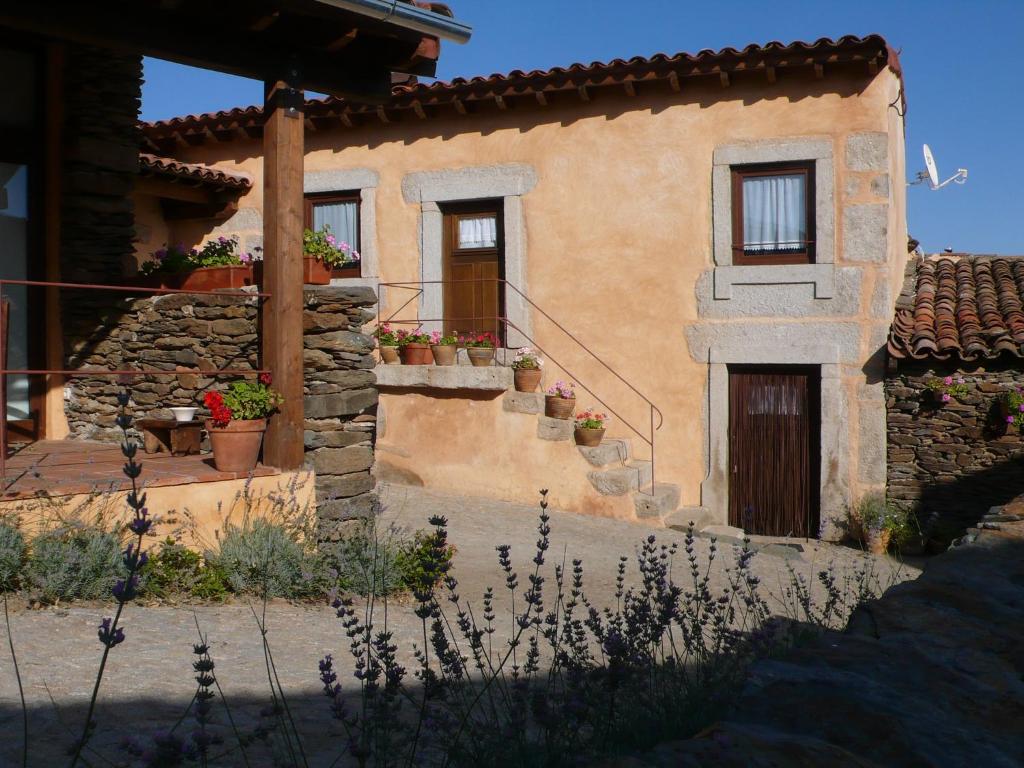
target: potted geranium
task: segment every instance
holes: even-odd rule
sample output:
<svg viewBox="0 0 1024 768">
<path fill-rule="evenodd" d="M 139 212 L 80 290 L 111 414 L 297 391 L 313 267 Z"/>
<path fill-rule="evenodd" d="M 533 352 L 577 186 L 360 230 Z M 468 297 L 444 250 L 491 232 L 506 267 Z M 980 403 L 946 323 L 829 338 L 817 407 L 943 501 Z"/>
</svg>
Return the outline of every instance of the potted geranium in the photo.
<svg viewBox="0 0 1024 768">
<path fill-rule="evenodd" d="M 472 366 L 483 367 L 490 366 L 494 358 L 498 339 L 492 332 L 475 333 L 459 336 L 459 343 L 466 348 Z"/>
<path fill-rule="evenodd" d="M 514 371 L 514 385 L 516 390 L 522 392 L 535 392 L 540 384 L 543 362 L 539 356 L 529 347 L 525 347 L 518 350 L 511 364 Z"/>
<path fill-rule="evenodd" d="M 598 412 L 591 408 L 577 414 L 575 422 L 575 440 L 578 445 L 588 447 L 595 447 L 600 444 L 605 432 L 605 424 L 608 418 L 606 414 Z"/>
<path fill-rule="evenodd" d="M 307 284 L 322 285 L 329 284 L 333 269 L 342 267 L 357 260 L 359 254 L 346 242 L 339 242 L 331 232 L 330 226 L 326 225 L 319 230 L 305 229 L 303 236 L 303 281 Z"/>
<path fill-rule="evenodd" d="M 566 420 L 570 419 L 575 409 L 575 393 L 573 384 L 559 380 L 546 391 L 545 404 L 545 415 L 549 417 Z"/>
<path fill-rule="evenodd" d="M 216 469 L 226 472 L 249 472 L 255 468 L 267 423 L 267 419 L 283 402 L 282 394 L 271 388 L 270 374 L 261 374 L 257 381 L 235 381 L 225 392 L 213 391 L 207 392 L 204 397 L 204 405 L 210 410 L 210 417 L 206 421 L 206 428 L 209 435 Z"/>
<path fill-rule="evenodd" d="M 967 394 L 968 390 L 965 379 L 961 377 L 946 376 L 942 378 L 932 378 L 925 383 L 931 403 L 934 407 L 941 407 L 955 398 L 961 397 Z"/>
<path fill-rule="evenodd" d="M 200 248 L 187 249 L 182 244 L 157 250 L 152 255 L 152 260 L 142 264 L 139 274 L 162 287 L 190 290 L 211 290 L 242 287 L 255 284 L 254 266 L 259 260 L 259 256 L 240 250 L 237 236 L 221 237 L 208 241 Z"/>
<path fill-rule="evenodd" d="M 433 361 L 430 345 L 431 336 L 418 328 L 413 333 L 401 328 L 396 334 L 401 362 L 405 365 L 430 365 Z"/>
<path fill-rule="evenodd" d="M 430 337 L 430 347 L 435 365 L 441 366 L 452 366 L 456 364 L 457 354 L 457 346 L 458 338 L 452 334 L 443 334 L 436 330 L 431 332 Z"/>
<path fill-rule="evenodd" d="M 400 364 L 398 341 L 397 334 L 391 327 L 389 323 L 382 323 L 376 330 L 374 334 L 377 340 L 380 354 L 381 361 L 385 364 Z"/>
</svg>

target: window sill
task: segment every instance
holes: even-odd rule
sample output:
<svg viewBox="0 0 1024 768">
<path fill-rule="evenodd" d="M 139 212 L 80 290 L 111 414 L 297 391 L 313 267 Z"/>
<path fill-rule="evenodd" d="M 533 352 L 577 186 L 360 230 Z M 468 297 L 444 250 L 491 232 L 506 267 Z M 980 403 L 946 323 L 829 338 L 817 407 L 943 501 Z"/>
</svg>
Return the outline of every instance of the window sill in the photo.
<svg viewBox="0 0 1024 768">
<path fill-rule="evenodd" d="M 744 266 L 732 265 L 716 266 L 714 270 L 714 299 L 719 300 L 727 300 L 732 298 L 732 286 L 740 285 L 814 284 L 814 299 L 832 299 L 835 291 L 835 280 L 834 263 L 820 264 L 774 265 Z"/>
</svg>

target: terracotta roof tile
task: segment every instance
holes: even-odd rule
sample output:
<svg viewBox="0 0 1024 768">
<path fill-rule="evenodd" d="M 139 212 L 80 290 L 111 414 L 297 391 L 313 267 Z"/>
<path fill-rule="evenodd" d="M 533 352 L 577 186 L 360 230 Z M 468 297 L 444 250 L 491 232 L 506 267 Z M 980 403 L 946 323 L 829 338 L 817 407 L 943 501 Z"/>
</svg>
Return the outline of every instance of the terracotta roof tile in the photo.
<svg viewBox="0 0 1024 768">
<path fill-rule="evenodd" d="M 888 352 L 895 358 L 959 358 L 965 360 L 996 357 L 1006 352 L 1024 358 L 1024 257 L 1009 257 L 954 254 L 935 257 L 915 257 L 908 262 L 903 289 L 896 303 L 896 311 L 887 342 Z"/>
<path fill-rule="evenodd" d="M 393 87 L 391 99 L 381 106 L 389 110 L 416 109 L 461 101 L 466 102 L 537 94 L 588 87 L 619 86 L 628 81 L 637 83 L 683 77 L 761 71 L 769 67 L 780 68 L 818 65 L 826 66 L 856 61 L 867 62 L 880 69 L 886 66 L 902 77 L 897 54 L 879 34 L 864 37 L 844 36 L 837 39 L 821 38 L 813 42 L 751 44 L 740 50 L 728 47 L 717 51 L 706 49 L 695 54 L 679 53 L 673 55 L 658 53 L 648 57 L 636 57 L 525 72 L 521 70 L 468 78 L 456 78 L 448 82 L 398 84 Z M 143 133 L 152 142 L 187 133 L 196 141 L 206 141 L 212 131 L 222 140 L 245 135 L 244 129 L 262 127 L 262 106 L 252 106 L 201 114 L 189 115 L 142 124 Z M 375 113 L 378 106 L 353 103 L 341 98 L 307 100 L 307 117 L 328 117 L 342 114 Z"/>
<path fill-rule="evenodd" d="M 252 179 L 248 174 L 237 172 L 230 172 L 211 166 L 194 163 L 188 163 L 165 157 L 161 157 L 146 153 L 139 153 L 140 174 L 190 180 L 208 186 L 241 190 L 248 190 L 252 185 Z"/>
</svg>

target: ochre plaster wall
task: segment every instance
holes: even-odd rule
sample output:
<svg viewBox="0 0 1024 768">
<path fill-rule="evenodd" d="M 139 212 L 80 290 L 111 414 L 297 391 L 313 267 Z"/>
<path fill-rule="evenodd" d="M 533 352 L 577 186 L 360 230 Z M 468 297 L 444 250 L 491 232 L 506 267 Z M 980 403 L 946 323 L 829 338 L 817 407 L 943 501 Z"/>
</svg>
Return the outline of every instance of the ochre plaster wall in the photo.
<svg viewBox="0 0 1024 768">
<path fill-rule="evenodd" d="M 860 199 L 889 203 L 895 210 L 889 219 L 888 262 L 866 265 L 861 294 L 850 311 L 774 321 L 814 325 L 822 340 L 829 338 L 831 325 L 856 323 L 862 328 L 859 357 L 843 367 L 845 395 L 856 405 L 868 380 L 861 369 L 884 339 L 880 302 L 890 308 L 895 289 L 890 274 L 902 273 L 906 232 L 903 192 L 902 121 L 891 113 L 897 78 L 887 70 L 876 75 L 838 73 L 819 80 L 797 73 L 781 73 L 776 84 L 736 76 L 728 90 L 718 84 L 684 81 L 682 94 L 673 94 L 664 83 L 641 88 L 635 98 L 609 89 L 593 91 L 590 103 L 552 99 L 547 108 L 519 104 L 504 113 L 484 104 L 475 115 L 420 120 L 405 113 L 395 121 L 307 134 L 306 172 L 367 167 L 380 174 L 376 195 L 376 235 L 382 281 L 419 280 L 420 206 L 403 201 L 402 180 L 406 173 L 514 163 L 532 165 L 539 182 L 523 198 L 527 295 L 650 398 L 664 413 L 664 425 L 657 435 L 658 480 L 680 484 L 683 506 L 700 505 L 700 484 L 706 472 L 706 417 L 701 408 L 708 367 L 690 356 L 684 331 L 699 321 L 695 289 L 699 275 L 712 268 L 711 169 L 716 146 L 792 136 L 831 139 L 835 164 L 835 266 L 847 264 L 843 250 L 843 203 Z M 394 419 L 380 448 L 400 448 L 425 467 L 449 449 L 453 429 L 475 448 L 474 461 L 499 465 L 508 451 L 509 435 L 493 433 L 491 420 L 474 421 L 470 407 L 462 417 L 405 433 Z M 533 338 L 629 422 L 645 431 L 650 418 L 646 405 L 538 315 L 533 314 Z M 888 201 L 872 195 L 868 183 L 847 199 L 849 176 L 844 161 L 847 137 L 863 132 L 888 132 L 891 156 Z M 182 159 L 245 171 L 254 177 L 253 189 L 240 201 L 240 223 L 250 226 L 262 205 L 261 143 L 235 141 L 182 149 Z M 475 489 L 471 468 L 444 480 L 454 491 Z M 410 294 L 385 287 L 382 302 L 384 314 L 404 302 Z M 857 453 L 857 406 L 850 406 L 850 451 Z M 628 438 L 630 431 L 615 418 L 608 435 Z M 848 486 L 857 493 L 857 460 L 850 460 Z M 212 233 L 198 221 L 191 238 L 196 242 Z M 549 366 L 544 383 L 566 375 Z M 596 404 L 594 398 L 580 391 L 579 406 Z M 637 458 L 646 458 L 644 446 L 634 439 Z M 536 450 L 534 442 L 518 445 L 524 453 Z M 742 316 L 722 323 L 751 322 Z M 884 452 L 884 420 L 879 433 Z"/>
</svg>

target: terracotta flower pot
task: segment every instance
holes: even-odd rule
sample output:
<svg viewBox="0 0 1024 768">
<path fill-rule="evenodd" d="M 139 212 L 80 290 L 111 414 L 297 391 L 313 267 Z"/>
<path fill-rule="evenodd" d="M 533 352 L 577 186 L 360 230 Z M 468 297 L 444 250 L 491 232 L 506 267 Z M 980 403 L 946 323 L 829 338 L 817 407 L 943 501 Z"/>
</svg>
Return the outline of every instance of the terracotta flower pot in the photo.
<svg viewBox="0 0 1024 768">
<path fill-rule="evenodd" d="M 429 345 L 420 343 L 408 343 L 399 347 L 399 354 L 403 365 L 430 365 L 433 361 L 433 357 Z"/>
<path fill-rule="evenodd" d="M 221 472 L 248 472 L 253 470 L 256 466 L 264 433 L 267 423 L 267 419 L 233 420 L 223 427 L 215 427 L 211 419 L 207 419 L 205 425 L 210 438 L 215 466 Z"/>
<path fill-rule="evenodd" d="M 596 447 L 601 443 L 606 428 L 600 428 L 596 429 L 590 428 L 585 428 L 577 426 L 575 429 L 575 441 L 578 445 L 588 447 Z"/>
<path fill-rule="evenodd" d="M 495 349 L 492 347 L 470 347 L 466 350 L 472 366 L 483 367 L 490 366 L 495 356 Z"/>
<path fill-rule="evenodd" d="M 379 347 L 380 357 L 383 364 L 401 364 L 399 356 L 399 349 L 397 346 L 389 345 L 383 345 Z"/>
<path fill-rule="evenodd" d="M 525 392 L 535 392 L 540 384 L 541 378 L 541 371 L 539 368 L 535 369 L 520 369 L 518 368 L 514 370 L 514 384 L 516 391 Z"/>
<path fill-rule="evenodd" d="M 452 366 L 456 364 L 457 356 L 457 346 L 450 344 L 431 344 L 430 348 L 433 356 L 434 364 L 440 366 Z"/>
<path fill-rule="evenodd" d="M 304 256 L 303 261 L 303 280 L 304 284 L 318 285 L 326 285 L 330 283 L 332 273 L 332 269 L 322 261 L 308 256 Z"/>
<path fill-rule="evenodd" d="M 885 554 L 888 550 L 891 539 L 891 531 L 886 529 L 879 530 L 865 529 L 865 541 L 868 551 L 879 556 Z"/>
<path fill-rule="evenodd" d="M 205 267 L 182 273 L 163 276 L 162 282 L 164 287 L 188 290 L 202 290 L 235 289 L 256 284 L 253 267 L 241 265 Z"/>
<path fill-rule="evenodd" d="M 567 420 L 572 418 L 575 411 L 576 398 L 562 398 L 555 395 L 546 395 L 545 400 L 545 415 L 552 418 Z"/>
</svg>

